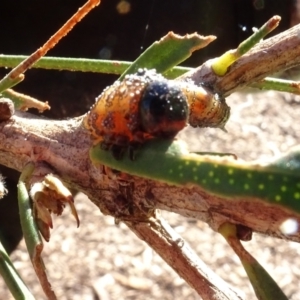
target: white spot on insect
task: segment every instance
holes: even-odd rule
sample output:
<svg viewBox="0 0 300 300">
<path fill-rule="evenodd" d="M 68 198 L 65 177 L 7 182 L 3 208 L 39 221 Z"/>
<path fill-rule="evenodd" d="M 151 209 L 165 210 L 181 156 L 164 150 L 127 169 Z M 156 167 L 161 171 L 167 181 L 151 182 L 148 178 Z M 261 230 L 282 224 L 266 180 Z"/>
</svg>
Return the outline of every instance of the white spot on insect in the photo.
<svg viewBox="0 0 300 300">
<path fill-rule="evenodd" d="M 290 218 L 286 220 L 282 222 L 282 223 L 279 227 L 280 230 L 283 234 L 288 235 L 295 234 L 298 230 L 299 226 L 297 221 L 294 219 Z"/>
</svg>

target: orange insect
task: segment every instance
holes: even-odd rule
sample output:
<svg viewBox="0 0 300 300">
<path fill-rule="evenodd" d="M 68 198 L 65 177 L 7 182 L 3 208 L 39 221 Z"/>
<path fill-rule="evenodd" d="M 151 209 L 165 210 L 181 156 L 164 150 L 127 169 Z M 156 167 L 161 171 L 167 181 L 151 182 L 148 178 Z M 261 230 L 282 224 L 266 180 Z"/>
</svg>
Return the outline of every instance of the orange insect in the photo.
<svg viewBox="0 0 300 300">
<path fill-rule="evenodd" d="M 229 116 L 230 109 L 225 102 L 225 99 L 219 97 L 207 91 L 204 87 L 200 87 L 190 82 L 181 82 L 172 80 L 168 80 L 154 70 L 139 69 L 136 74 L 127 75 L 123 81 L 117 81 L 112 85 L 105 89 L 102 94 L 98 97 L 95 104 L 87 114 L 84 119 L 84 125 L 88 129 L 95 144 L 100 143 L 103 149 L 111 150 L 116 158 L 120 158 L 128 146 L 131 150 L 131 155 L 134 147 L 141 144 L 150 139 L 159 137 L 172 138 L 189 123 L 192 127 L 218 127 L 223 128 Z"/>
<path fill-rule="evenodd" d="M 225 131 L 225 126 L 229 118 L 230 114 L 230 108 L 223 97 L 216 93 L 210 88 L 204 85 L 200 86 L 195 85 L 193 82 L 189 81 L 187 82 L 180 82 L 178 83 L 182 91 L 187 98 L 188 103 L 189 107 L 189 113 L 188 122 L 190 126 L 195 127 L 205 127 L 220 128 Z"/>
<path fill-rule="evenodd" d="M 140 69 L 136 74 L 127 75 L 123 81 L 117 81 L 111 86 L 105 89 L 87 115 L 84 120 L 85 127 L 90 130 L 93 139 L 95 143 L 101 143 L 102 148 L 111 150 L 116 157 L 120 157 L 124 149 L 128 147 L 132 148 L 146 141 L 155 137 L 161 137 L 172 138 L 182 129 L 186 126 L 188 115 L 188 106 L 186 97 L 178 86 L 153 70 Z"/>
</svg>

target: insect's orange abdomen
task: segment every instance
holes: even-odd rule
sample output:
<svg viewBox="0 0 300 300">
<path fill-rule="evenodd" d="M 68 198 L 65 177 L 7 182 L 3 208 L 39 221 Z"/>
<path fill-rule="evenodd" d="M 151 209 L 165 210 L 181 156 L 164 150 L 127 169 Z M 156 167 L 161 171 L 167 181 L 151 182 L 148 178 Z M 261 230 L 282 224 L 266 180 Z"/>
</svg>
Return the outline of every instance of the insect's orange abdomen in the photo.
<svg viewBox="0 0 300 300">
<path fill-rule="evenodd" d="M 167 138 L 172 138 L 189 123 L 192 127 L 217 127 L 223 129 L 229 117 L 230 109 L 223 98 L 203 86 L 197 86 L 192 82 L 181 82 L 174 80 L 168 80 L 153 70 L 140 69 L 136 74 L 127 75 L 123 81 L 118 81 L 104 90 L 102 94 L 98 97 L 94 105 L 84 118 L 84 125 L 88 129 L 95 144 L 100 143 L 106 149 L 113 149 L 117 155 L 120 149 L 141 144 L 147 140 L 160 137 Z"/>
<path fill-rule="evenodd" d="M 141 69 L 137 74 L 127 75 L 123 81 L 117 81 L 111 86 L 105 89 L 102 94 L 98 97 L 94 105 L 84 118 L 84 125 L 90 132 L 95 144 L 100 143 L 106 144 L 108 148 L 112 145 L 116 146 L 125 147 L 131 145 L 140 144 L 149 139 L 157 137 L 173 137 L 186 126 L 188 115 L 188 106 L 186 98 L 178 85 L 173 82 L 168 80 L 153 70 L 147 70 Z"/>
</svg>

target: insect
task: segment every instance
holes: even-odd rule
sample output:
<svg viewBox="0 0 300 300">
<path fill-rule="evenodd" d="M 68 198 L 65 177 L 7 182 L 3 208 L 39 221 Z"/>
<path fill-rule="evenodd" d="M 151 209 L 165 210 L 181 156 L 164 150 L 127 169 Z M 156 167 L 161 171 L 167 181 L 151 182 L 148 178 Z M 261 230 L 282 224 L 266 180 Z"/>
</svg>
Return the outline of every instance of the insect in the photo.
<svg viewBox="0 0 300 300">
<path fill-rule="evenodd" d="M 167 80 L 161 75 L 152 70 L 141 69 L 135 74 L 127 75 L 123 81 L 117 81 L 111 86 L 105 89 L 84 119 L 84 124 L 90 131 L 93 139 L 95 143 L 101 143 L 102 148 L 112 150 L 115 157 L 121 157 L 123 150 L 129 146 L 133 148 L 147 140 L 157 137 L 161 137 L 172 138 L 182 129 L 186 126 L 189 111 L 186 97 L 178 86 Z"/>
<path fill-rule="evenodd" d="M 163 138 L 172 138 L 189 123 L 192 127 L 217 127 L 224 128 L 229 116 L 230 109 L 227 105 L 224 98 L 221 98 L 209 92 L 203 87 L 196 86 L 191 82 L 181 82 L 172 80 L 168 80 L 154 70 L 141 69 L 135 74 L 127 75 L 123 81 L 116 81 L 113 85 L 106 88 L 103 92 L 96 100 L 94 105 L 84 118 L 84 125 L 90 132 L 95 145 L 99 143 L 103 149 L 110 150 L 116 158 L 121 158 L 125 149 L 129 147 L 131 154 L 135 147 L 150 139 L 162 137 Z"/>
<path fill-rule="evenodd" d="M 205 127 L 220 128 L 225 131 L 225 126 L 229 118 L 230 114 L 230 108 L 227 104 L 225 98 L 214 92 L 212 88 L 207 86 L 204 83 L 200 86 L 195 85 L 191 80 L 187 82 L 179 82 L 179 85 L 183 93 L 186 95 L 189 107 L 189 115 L 188 122 L 190 126 L 195 127 Z"/>
</svg>

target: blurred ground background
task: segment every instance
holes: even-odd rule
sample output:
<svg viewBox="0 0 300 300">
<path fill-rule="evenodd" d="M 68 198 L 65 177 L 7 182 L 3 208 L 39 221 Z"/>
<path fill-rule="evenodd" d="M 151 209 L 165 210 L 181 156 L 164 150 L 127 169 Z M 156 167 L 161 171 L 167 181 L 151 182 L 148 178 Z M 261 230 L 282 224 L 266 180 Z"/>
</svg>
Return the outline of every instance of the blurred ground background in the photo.
<svg viewBox="0 0 300 300">
<path fill-rule="evenodd" d="M 55 220 L 51 241 L 45 245 L 44 257 L 50 279 L 59 299 L 200 299 L 189 286 L 182 280 L 147 246 L 121 224 L 117 227 L 111 217 L 104 217 L 84 195 L 77 194 L 76 205 L 82 225 L 77 230 L 75 222 L 68 211 Z M 251 26 L 260 26 L 272 15 L 279 14 L 284 18 L 280 30 L 290 26 L 292 1 L 264 1 L 265 7 L 259 10 L 253 6 L 257 1 L 201 1 L 201 6 L 195 1 L 164 1 L 163 5 L 155 1 L 129 1 L 131 11 L 122 15 L 117 8 L 120 1 L 104 1 L 100 7 L 90 14 L 82 24 L 53 50 L 49 55 L 133 60 L 139 55 L 141 46 L 146 47 L 170 30 L 183 34 L 197 31 L 202 34 L 214 34 L 218 36 L 218 46 L 209 49 L 186 63 L 193 66 L 205 59 L 219 55 L 229 48 L 233 48 L 244 38 L 250 34 Z M 180 134 L 180 138 L 187 140 L 191 151 L 206 151 L 231 152 L 248 161 L 257 159 L 268 160 L 299 143 L 299 127 L 300 103 L 298 97 L 281 93 L 270 92 L 260 93 L 248 90 L 228 97 L 228 102 L 232 109 L 232 114 L 227 126 L 228 133 L 210 129 L 197 130 L 188 128 Z M 42 44 L 84 1 L 50 1 L 22 1 L 18 7 L 9 0 L 0 2 L 0 26 L 5 29 L 0 32 L 1 40 L 0 53 L 13 54 L 29 54 Z M 84 113 L 104 87 L 115 80 L 115 76 L 107 75 L 31 70 L 26 76 L 25 82 L 19 85 L 17 90 L 50 102 L 52 109 L 46 116 L 56 118 L 76 116 Z M 255 299 L 238 259 L 224 241 L 205 224 L 200 221 L 185 218 L 166 212 L 161 213 L 212 269 L 249 299 Z M 270 238 L 254 234 L 253 241 L 246 243 L 247 249 L 262 263 L 292 300 L 300 299 L 299 282 L 300 277 L 299 244 Z M 15 203 L 15 181 L 18 174 L 2 169 L 7 179 L 10 191 L 8 199 L 0 201 L 0 229 L 2 235 L 17 242 L 22 236 L 15 234 L 18 223 L 18 213 L 11 212 Z M 23 240 L 11 256 L 17 268 L 37 299 L 45 299 L 34 275 Z M 0 299 L 12 299 L 9 293 L 0 277 Z M 14 228 L 14 232 L 8 232 L 7 228 Z M 149 29 L 144 31 L 148 23 Z"/>
</svg>

